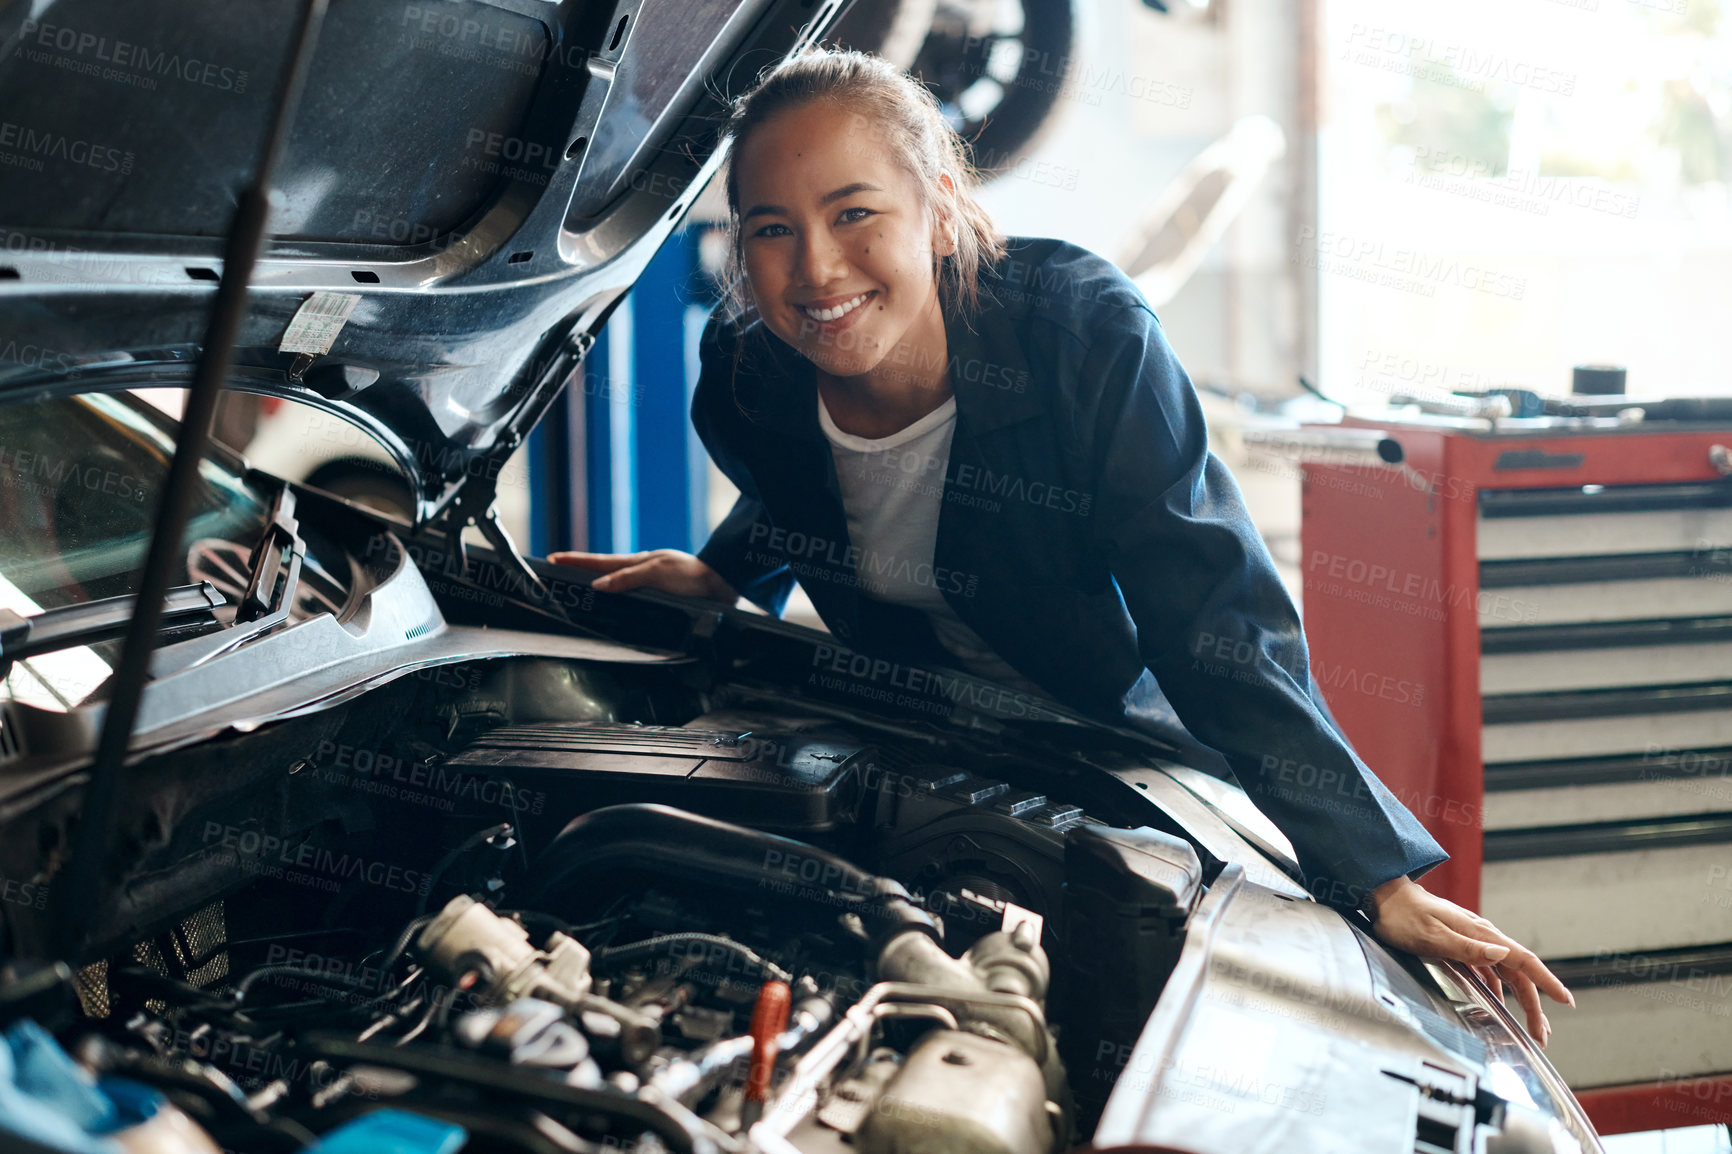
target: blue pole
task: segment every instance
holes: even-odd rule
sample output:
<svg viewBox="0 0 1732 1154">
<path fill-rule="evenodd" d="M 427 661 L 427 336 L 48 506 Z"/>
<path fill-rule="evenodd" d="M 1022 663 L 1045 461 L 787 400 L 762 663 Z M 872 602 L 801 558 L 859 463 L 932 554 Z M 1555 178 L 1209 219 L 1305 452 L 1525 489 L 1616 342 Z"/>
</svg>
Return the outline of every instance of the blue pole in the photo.
<svg viewBox="0 0 1732 1154">
<path fill-rule="evenodd" d="M 590 354 L 583 382 L 584 389 L 588 549 L 603 552 L 631 552 L 637 548 L 638 520 L 634 481 L 636 450 L 636 376 L 633 362 L 635 302 L 629 297 L 616 308 Z"/>
<path fill-rule="evenodd" d="M 708 536 L 708 458 L 689 421 L 690 406 L 699 373 L 697 346 L 714 297 L 698 270 L 699 226 L 672 235 L 610 318 L 585 362 L 583 374 L 531 435 L 528 449 L 531 484 L 530 549 L 537 555 L 574 545 L 605 553 L 664 547 L 696 550 Z"/>
<path fill-rule="evenodd" d="M 691 395 L 696 381 L 695 347 L 689 333 L 699 230 L 690 227 L 670 237 L 640 277 L 632 294 L 635 305 L 636 395 L 638 399 L 636 471 L 640 541 L 643 548 L 695 549 L 707 534 L 707 517 L 703 516 L 707 463 L 689 420 Z"/>
</svg>

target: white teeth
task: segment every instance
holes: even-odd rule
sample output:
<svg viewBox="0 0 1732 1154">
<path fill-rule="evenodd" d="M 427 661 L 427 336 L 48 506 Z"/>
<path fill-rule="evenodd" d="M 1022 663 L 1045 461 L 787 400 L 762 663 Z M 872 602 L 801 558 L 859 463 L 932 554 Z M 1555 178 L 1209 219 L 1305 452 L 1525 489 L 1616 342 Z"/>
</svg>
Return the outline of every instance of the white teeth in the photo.
<svg viewBox="0 0 1732 1154">
<path fill-rule="evenodd" d="M 837 320 L 851 312 L 867 299 L 869 293 L 860 295 L 838 305 L 825 309 L 816 309 L 802 306 L 802 311 L 812 319 L 822 322 L 827 322 Z"/>
</svg>

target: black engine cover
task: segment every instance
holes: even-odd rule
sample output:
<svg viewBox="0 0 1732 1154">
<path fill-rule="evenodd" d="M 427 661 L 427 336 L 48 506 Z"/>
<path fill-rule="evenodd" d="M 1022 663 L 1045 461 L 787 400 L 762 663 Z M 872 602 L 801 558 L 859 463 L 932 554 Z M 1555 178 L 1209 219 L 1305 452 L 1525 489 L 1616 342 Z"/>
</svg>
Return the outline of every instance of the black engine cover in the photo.
<svg viewBox="0 0 1732 1154">
<path fill-rule="evenodd" d="M 636 725 L 549 722 L 500 728 L 475 741 L 447 763 L 448 770 L 509 778 L 517 787 L 544 791 L 555 802 L 552 812 L 570 814 L 621 802 L 658 802 L 759 828 L 792 834 L 825 832 L 849 821 L 860 796 L 874 747 L 808 739 L 795 734 L 767 736 L 746 731 Z"/>
</svg>

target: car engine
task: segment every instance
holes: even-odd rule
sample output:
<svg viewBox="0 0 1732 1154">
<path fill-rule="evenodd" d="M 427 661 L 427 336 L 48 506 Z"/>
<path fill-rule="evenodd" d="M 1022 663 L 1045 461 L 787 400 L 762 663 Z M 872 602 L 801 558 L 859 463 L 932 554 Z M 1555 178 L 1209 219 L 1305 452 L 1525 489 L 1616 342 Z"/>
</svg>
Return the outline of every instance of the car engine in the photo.
<svg viewBox="0 0 1732 1154">
<path fill-rule="evenodd" d="M 478 678 L 424 679 L 360 730 L 328 735 L 290 769 L 292 805 L 327 818 L 307 825 L 210 819 L 197 823 L 198 856 L 248 884 L 76 977 L 84 1019 L 60 1035 L 81 1064 L 155 1086 L 225 1150 L 298 1150 L 345 1124 L 388 1110 L 430 1116 L 464 1127 L 471 1150 L 713 1150 L 1050 1153 L 1084 1139 L 1175 961 L 1205 873 L 1191 842 L 1130 818 L 1077 784 L 1094 814 L 1030 787 L 1026 765 L 983 765 L 963 747 L 911 740 L 759 700 L 720 703 L 677 726 L 618 721 L 618 707 L 574 708 L 593 687 L 549 686 L 566 673 L 521 662 Z"/>
</svg>

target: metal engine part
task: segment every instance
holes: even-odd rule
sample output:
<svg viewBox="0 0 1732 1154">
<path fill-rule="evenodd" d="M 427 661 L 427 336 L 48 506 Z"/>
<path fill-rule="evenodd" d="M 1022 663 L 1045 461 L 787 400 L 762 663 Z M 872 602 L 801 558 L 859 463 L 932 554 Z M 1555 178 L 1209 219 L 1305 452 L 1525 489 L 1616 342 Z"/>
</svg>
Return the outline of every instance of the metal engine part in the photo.
<svg viewBox="0 0 1732 1154">
<path fill-rule="evenodd" d="M 1011 932 L 994 932 L 983 937 L 960 958 L 953 957 L 927 935 L 906 932 L 888 942 L 877 959 L 878 975 L 884 980 L 916 983 L 962 994 L 990 993 L 1020 996 L 1039 1007 L 1044 1002 L 1051 968 L 1028 923 Z M 1052 1091 L 1058 1094 L 1064 1071 L 1057 1065 L 1056 1046 L 1044 1022 L 1019 1009 L 987 1003 L 970 1005 L 957 1016 L 966 1028 L 1015 1045 L 1034 1061 L 1048 1064 Z"/>
<path fill-rule="evenodd" d="M 987 934 L 960 958 L 951 956 L 929 935 L 911 930 L 892 937 L 878 953 L 876 968 L 881 981 L 847 1011 L 840 1023 L 797 1065 L 752 1138 L 770 1150 L 837 1151 L 855 1147 L 866 1154 L 936 1154 L 955 1150 L 972 1154 L 1049 1154 L 1071 1138 L 1070 1088 L 1042 1007 L 1051 970 L 1031 924 L 1024 922 L 1011 931 Z M 938 1024 L 915 1042 L 899 1066 L 893 1049 L 869 1050 L 879 1023 L 889 1019 L 927 1019 Z"/>
<path fill-rule="evenodd" d="M 544 951 L 530 946 L 527 930 L 464 894 L 453 898 L 417 938 L 415 951 L 429 964 L 460 983 L 470 983 L 478 998 L 505 1003 L 532 996 L 572 1008 L 590 993 L 589 951 L 576 941 L 556 931 L 549 936 Z"/>
<path fill-rule="evenodd" d="M 1048 1149 L 1054 1133 L 1067 1137 L 1071 1123 L 1069 1081 L 1054 1038 L 1043 1017 L 1051 967 L 1031 924 L 1025 922 L 1008 931 L 988 933 L 957 959 L 928 937 L 907 932 L 888 942 L 878 957 L 878 974 L 883 979 L 921 984 L 963 995 L 1012 996 L 1037 1009 L 1035 1015 L 1017 1006 L 976 1001 L 961 1005 L 955 1013 L 962 1031 L 1008 1045 L 975 1054 L 975 1066 L 990 1066 L 992 1078 L 1007 1081 L 1006 1094 L 1030 1070 L 1037 1079 L 1039 1116 L 1046 1139 L 1039 1147 L 1006 1147 L 1010 1149 Z M 1005 1127 L 1021 1134 L 1021 1124 L 1013 1125 L 988 1104 L 983 1117 L 993 1122 L 988 1132 L 996 1135 Z M 999 1147 L 966 1145 L 962 1131 L 952 1136 L 959 1144 L 943 1148 L 987 1150 Z M 956 1123 L 965 1130 L 979 1120 L 963 1112 Z M 1021 1098 L 1006 1099 L 1015 1116 L 1021 1116 Z M 887 1094 L 909 1077 L 906 1066 Z M 895 1146 L 896 1151 L 938 1148 Z M 1019 1073 L 1004 1072 L 1008 1066 Z"/>
<path fill-rule="evenodd" d="M 590 952 L 577 941 L 557 931 L 549 935 L 543 950 L 533 948 L 523 927 L 462 894 L 452 899 L 418 937 L 415 951 L 430 967 L 476 995 L 482 1003 L 503 1004 L 531 998 L 547 1001 L 582 1015 L 587 1027 L 631 1063 L 643 1061 L 661 1045 L 660 1025 L 653 1017 L 591 993 Z"/>
<path fill-rule="evenodd" d="M 1049 1107 L 1042 1073 L 1031 1058 L 1010 1045 L 970 1032 L 938 1029 L 924 1035 L 872 1105 L 853 1139 L 861 1154 L 1046 1154 L 1054 1148 L 1056 1107 Z"/>
<path fill-rule="evenodd" d="M 593 1087 L 602 1084 L 600 1069 L 589 1055 L 589 1043 L 583 1032 L 567 1020 L 565 1008 L 539 999 L 523 998 L 502 1007 L 478 1009 L 458 1020 L 453 1033 L 466 1046 L 516 1065 L 568 1071 L 568 1084 Z"/>
</svg>

